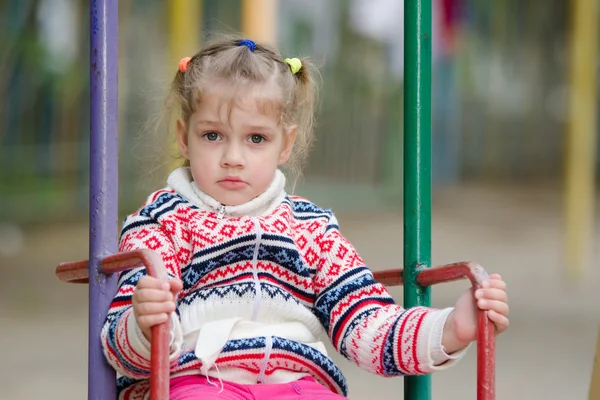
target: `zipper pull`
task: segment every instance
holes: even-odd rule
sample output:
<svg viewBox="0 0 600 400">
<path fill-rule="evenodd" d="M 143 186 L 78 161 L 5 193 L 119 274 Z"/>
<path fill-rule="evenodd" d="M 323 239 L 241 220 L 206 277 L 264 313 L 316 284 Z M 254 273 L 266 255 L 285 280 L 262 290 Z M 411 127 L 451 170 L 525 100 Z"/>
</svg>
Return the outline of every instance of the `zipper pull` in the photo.
<svg viewBox="0 0 600 400">
<path fill-rule="evenodd" d="M 217 220 L 221 220 L 224 217 L 225 213 L 225 206 L 221 205 L 218 212 L 217 216 Z"/>
</svg>

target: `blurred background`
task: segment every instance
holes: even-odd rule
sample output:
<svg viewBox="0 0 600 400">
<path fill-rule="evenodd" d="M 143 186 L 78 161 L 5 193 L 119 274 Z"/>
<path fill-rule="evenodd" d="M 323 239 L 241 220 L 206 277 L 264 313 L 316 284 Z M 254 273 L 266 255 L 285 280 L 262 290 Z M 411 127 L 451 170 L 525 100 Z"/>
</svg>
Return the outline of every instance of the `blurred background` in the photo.
<svg viewBox="0 0 600 400">
<path fill-rule="evenodd" d="M 465 0 L 433 0 L 432 102 L 433 264 L 471 259 L 502 275 L 509 284 L 512 326 L 497 342 L 497 399 L 587 399 L 600 317 L 598 177 L 596 112 L 598 11 L 597 0 L 495 1 Z M 308 56 L 320 65 L 323 78 L 316 145 L 295 192 L 337 212 L 342 228 L 374 271 L 402 265 L 403 65 L 403 0 L 125 0 L 119 2 L 119 219 L 138 208 L 149 192 L 163 186 L 173 162 L 167 128 L 155 121 L 180 58 L 192 54 L 212 34 L 241 31 L 277 45 L 285 57 Z M 86 399 L 87 287 L 59 283 L 53 272 L 58 262 L 88 258 L 89 120 L 89 2 L 84 0 L 0 0 L 0 310 L 1 400 Z M 434 399 L 475 399 L 475 348 L 456 368 L 433 375 Z M 348 379 L 351 399 L 402 399 L 402 379 L 375 378 L 336 356 Z M 463 281 L 433 289 L 433 306 L 450 306 L 467 285 Z M 390 290 L 402 302 L 402 288 Z"/>
</svg>

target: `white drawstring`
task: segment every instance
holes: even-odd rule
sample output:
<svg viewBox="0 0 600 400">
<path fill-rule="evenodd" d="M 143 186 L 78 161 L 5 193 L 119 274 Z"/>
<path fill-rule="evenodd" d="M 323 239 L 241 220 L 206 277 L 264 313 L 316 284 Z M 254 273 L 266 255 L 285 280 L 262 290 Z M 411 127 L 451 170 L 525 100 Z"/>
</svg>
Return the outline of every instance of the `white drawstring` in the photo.
<svg viewBox="0 0 600 400">
<path fill-rule="evenodd" d="M 262 361 L 261 362 L 260 371 L 257 380 L 258 383 L 264 383 L 266 370 L 271 355 L 273 343 L 272 338 L 271 336 L 266 336 L 265 339 L 265 354 Z"/>
<path fill-rule="evenodd" d="M 214 366 L 217 372 L 217 377 L 219 381 L 220 386 L 220 389 L 218 393 L 219 394 L 221 394 L 224 390 L 224 384 L 220 376 L 220 372 L 217 364 L 215 362 Z M 208 383 L 212 386 L 219 387 L 216 383 L 214 383 L 211 381 L 209 376 L 207 372 L 205 375 Z"/>
</svg>

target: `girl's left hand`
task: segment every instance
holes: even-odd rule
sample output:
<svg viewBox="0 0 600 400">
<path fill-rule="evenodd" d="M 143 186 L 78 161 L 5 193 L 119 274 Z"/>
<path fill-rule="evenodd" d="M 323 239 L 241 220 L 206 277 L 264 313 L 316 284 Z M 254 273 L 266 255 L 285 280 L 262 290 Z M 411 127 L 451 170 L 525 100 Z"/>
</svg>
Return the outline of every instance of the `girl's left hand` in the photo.
<svg viewBox="0 0 600 400">
<path fill-rule="evenodd" d="M 509 312 L 509 308 L 507 301 L 506 284 L 498 274 L 492 274 L 489 281 L 483 283 L 482 288 L 475 291 L 473 296 L 473 289 L 470 289 L 461 296 L 456 303 L 454 309 L 449 316 L 445 324 L 442 343 L 447 353 L 452 353 L 463 348 L 476 339 L 477 335 L 477 326 L 478 320 L 477 313 L 477 309 L 487 310 L 489 319 L 495 324 L 497 333 L 502 333 L 508 328 L 509 324 L 508 316 Z"/>
</svg>

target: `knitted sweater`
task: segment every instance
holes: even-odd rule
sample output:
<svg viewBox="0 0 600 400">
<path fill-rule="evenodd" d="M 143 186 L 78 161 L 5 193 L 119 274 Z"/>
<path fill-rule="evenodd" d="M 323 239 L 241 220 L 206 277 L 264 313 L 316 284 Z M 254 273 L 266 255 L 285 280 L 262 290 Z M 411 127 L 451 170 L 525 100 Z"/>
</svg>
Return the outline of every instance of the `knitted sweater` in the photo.
<svg viewBox="0 0 600 400">
<path fill-rule="evenodd" d="M 347 385 L 341 371 L 328 356 L 322 339 L 326 334 L 337 351 L 369 372 L 385 376 L 426 373 L 449 367 L 464 355 L 464 351 L 447 356 L 441 344 L 442 328 L 451 309 L 439 310 L 421 307 L 405 309 L 395 303 L 385 287 L 375 281 L 372 274 L 354 248 L 341 234 L 334 214 L 302 198 L 285 194 L 285 177 L 279 170 L 265 193 L 241 206 L 223 206 L 197 188 L 187 168 L 179 168 L 169 176 L 167 187 L 151 194 L 142 208 L 125 219 L 120 240 L 120 251 L 146 248 L 159 252 L 170 274 L 183 280 L 183 290 L 177 295 L 177 310 L 171 317 L 172 336 L 170 353 L 171 377 L 198 374 L 244 384 L 289 382 L 309 375 L 336 393 L 347 396 Z M 148 390 L 150 346 L 135 322 L 131 300 L 136 283 L 146 272 L 143 267 L 121 273 L 118 291 L 112 303 L 103 328 L 101 340 L 106 357 L 118 374 L 119 399 L 134 400 L 146 398 Z"/>
</svg>

